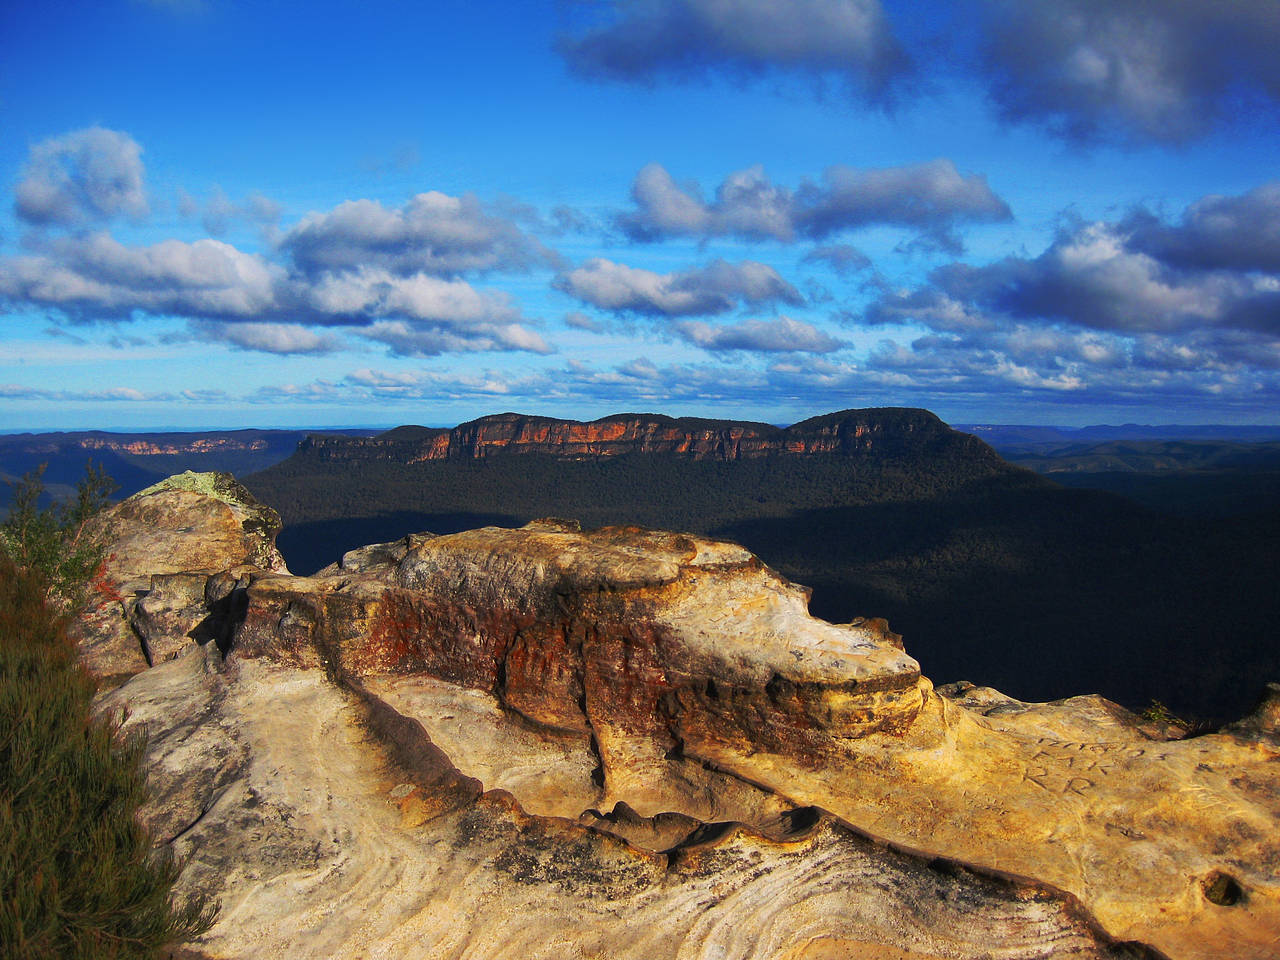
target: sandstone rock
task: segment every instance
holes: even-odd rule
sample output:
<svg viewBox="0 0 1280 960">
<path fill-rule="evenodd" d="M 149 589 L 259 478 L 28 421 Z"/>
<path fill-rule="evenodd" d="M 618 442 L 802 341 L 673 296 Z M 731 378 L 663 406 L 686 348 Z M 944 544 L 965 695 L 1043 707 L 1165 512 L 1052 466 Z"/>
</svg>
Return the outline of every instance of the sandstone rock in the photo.
<svg viewBox="0 0 1280 960">
<path fill-rule="evenodd" d="M 281 524 L 275 511 L 261 504 L 229 474 L 187 472 L 161 482 L 109 508 L 94 521 L 90 531 L 109 543 L 108 557 L 91 606 L 74 628 L 87 668 L 107 687 L 146 668 L 149 663 L 175 655 L 195 629 L 209 618 L 208 599 L 202 596 L 207 578 L 233 567 L 248 566 L 287 573 L 285 563 L 274 544 Z M 212 637 L 202 635 L 193 639 L 204 641 Z"/>
<path fill-rule="evenodd" d="M 727 740 L 774 745 L 798 756 L 810 754 L 812 737 L 851 737 L 908 724 L 921 703 L 916 662 L 882 639 L 880 627 L 835 627 L 807 616 L 807 593 L 785 582 L 739 546 L 631 528 L 607 528 L 588 535 L 544 522 L 516 530 L 490 528 L 361 553 L 351 573 L 306 579 L 264 578 L 248 588 L 248 614 L 232 642 L 239 654 L 305 664 L 320 661 L 343 677 L 423 674 L 497 695 L 507 709 L 548 730 L 591 733 L 607 802 L 624 800 L 642 812 L 657 813 L 667 801 L 659 786 L 687 731 L 699 730 Z M 387 558 L 380 568 L 369 561 L 374 554 Z"/>
<path fill-rule="evenodd" d="M 882 620 L 835 626 L 808 617 L 807 596 L 737 545 L 623 526 L 584 533 L 573 524 L 546 520 L 517 530 L 495 528 L 367 546 L 311 578 L 245 565 L 205 578 L 203 619 L 197 577 L 161 576 L 134 615 L 152 650 L 165 649 L 165 631 L 216 636 L 141 674 L 102 701 L 153 731 L 149 757 L 157 796 L 145 816 L 186 863 L 181 884 L 221 898 L 221 920 L 193 949 L 208 957 L 592 957 L 628 958 L 1075 957 L 1271 958 L 1280 928 L 1280 755 L 1271 700 L 1252 718 L 1219 734 L 1176 741 L 1153 739 L 1130 713 L 1096 696 L 1032 705 L 965 683 L 937 693 Z"/>
<path fill-rule="evenodd" d="M 1280 683 L 1270 682 L 1265 687 L 1253 712 L 1241 721 L 1226 728 L 1230 732 L 1241 738 L 1257 740 L 1273 747 L 1280 747 Z"/>
<path fill-rule="evenodd" d="M 196 636 L 201 627 L 210 618 L 205 592 L 209 576 L 202 573 L 153 574 L 150 589 L 135 602 L 130 617 L 130 624 L 141 641 L 144 654 L 148 662 L 153 664 L 174 657 L 193 640 L 206 641 L 212 637 Z"/>
<path fill-rule="evenodd" d="M 981 873 L 888 849 L 818 810 L 793 810 L 756 829 L 730 824 L 705 825 L 667 815 L 693 828 L 664 853 L 629 844 L 612 833 L 558 817 L 531 816 L 506 792 L 466 793 L 463 778 L 408 773 L 371 738 L 364 704 L 317 671 L 258 658 L 210 668 L 203 648 L 191 647 L 182 655 L 141 675 L 106 698 L 104 710 L 130 704 L 129 725 L 144 724 L 152 731 L 150 757 L 159 796 L 150 818 L 182 860 L 181 892 L 208 891 L 222 901 L 218 925 L 192 946 L 198 956 L 229 958 L 479 957 L 518 960 L 572 956 L 644 960 L 705 957 L 743 958 L 884 956 L 889 948 L 908 958 L 987 958 L 996 942 L 1004 958 L 1107 958 L 1156 956 L 1114 944 L 1091 924 L 1076 901 L 1043 885 Z"/>
<path fill-rule="evenodd" d="M 96 524 L 107 531 L 112 545 L 107 567 L 109 577 L 123 586 L 146 586 L 152 574 L 202 571 L 210 575 L 237 565 L 253 565 L 267 570 L 286 571 L 285 564 L 274 543 L 281 526 L 277 512 L 263 505 L 228 473 L 186 473 L 169 478 L 132 496 L 104 512 Z"/>
</svg>

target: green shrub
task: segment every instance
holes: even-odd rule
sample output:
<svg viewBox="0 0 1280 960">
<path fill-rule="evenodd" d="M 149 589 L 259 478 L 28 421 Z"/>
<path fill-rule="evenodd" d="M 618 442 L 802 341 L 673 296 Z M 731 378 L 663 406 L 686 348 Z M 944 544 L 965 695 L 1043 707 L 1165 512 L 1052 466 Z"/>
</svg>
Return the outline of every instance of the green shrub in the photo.
<svg viewBox="0 0 1280 960">
<path fill-rule="evenodd" d="M 64 609 L 75 609 L 83 604 L 88 590 L 105 559 L 105 551 L 100 539 L 93 535 L 89 521 L 105 506 L 116 485 L 101 467 L 95 468 L 91 461 L 86 465 L 86 475 L 77 485 L 76 498 L 41 509 L 39 501 L 44 493 L 43 480 L 44 464 L 28 473 L 15 485 L 8 515 L 0 526 L 0 550 L 9 556 L 19 568 L 36 571 L 47 585 L 46 594 Z"/>
<path fill-rule="evenodd" d="M 0 555 L 0 955 L 15 960 L 103 960 L 157 957 L 164 946 L 195 937 L 212 923 L 213 911 L 197 901 L 175 906 L 170 895 L 178 871 L 171 856 L 155 852 L 152 839 L 135 818 L 146 791 L 141 766 L 145 744 L 140 736 L 121 736 L 117 723 L 90 717 L 95 684 L 80 665 L 75 644 L 66 636 L 66 621 L 45 598 L 51 586 L 37 564 L 23 567 Z"/>
</svg>

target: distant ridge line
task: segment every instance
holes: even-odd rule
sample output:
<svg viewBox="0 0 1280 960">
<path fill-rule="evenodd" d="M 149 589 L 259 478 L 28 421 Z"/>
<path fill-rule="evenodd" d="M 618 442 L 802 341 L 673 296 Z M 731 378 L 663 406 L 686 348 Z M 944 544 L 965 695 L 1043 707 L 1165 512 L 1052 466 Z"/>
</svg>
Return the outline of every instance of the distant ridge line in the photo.
<svg viewBox="0 0 1280 960">
<path fill-rule="evenodd" d="M 875 449 L 887 452 L 925 448 L 933 445 L 971 442 L 977 448 L 987 447 L 981 441 L 952 430 L 931 412 L 913 408 L 875 408 L 846 410 L 812 417 L 785 428 L 762 422 L 669 416 L 649 413 L 620 413 L 587 422 L 508 412 L 486 416 L 447 429 L 405 425 L 371 437 L 310 436 L 299 445 L 298 454 L 326 461 L 388 460 L 407 463 L 441 460 L 478 460 L 500 455 L 547 454 L 564 459 L 589 459 L 637 453 L 681 455 L 698 460 L 737 460 L 776 455 L 855 454 Z"/>
</svg>

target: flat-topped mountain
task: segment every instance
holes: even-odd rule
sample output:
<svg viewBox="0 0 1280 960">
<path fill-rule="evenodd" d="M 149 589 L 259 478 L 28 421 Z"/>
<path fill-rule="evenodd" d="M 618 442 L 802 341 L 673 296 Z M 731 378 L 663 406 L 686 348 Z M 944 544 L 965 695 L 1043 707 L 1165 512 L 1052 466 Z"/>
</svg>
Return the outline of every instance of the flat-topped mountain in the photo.
<svg viewBox="0 0 1280 960">
<path fill-rule="evenodd" d="M 312 436 L 300 445 L 298 455 L 329 462 L 388 461 L 407 463 L 442 460 L 474 460 L 506 455 L 541 454 L 572 460 L 639 454 L 671 454 L 698 460 L 732 461 L 778 455 L 854 454 L 873 450 L 891 452 L 926 451 L 957 443 L 976 456 L 986 447 L 969 436 L 954 432 L 929 411 L 906 408 L 883 408 L 842 411 L 806 420 L 785 428 L 757 422 L 671 417 L 653 414 L 618 414 L 588 422 L 506 413 L 482 417 L 450 429 L 403 426 L 372 437 Z"/>
</svg>

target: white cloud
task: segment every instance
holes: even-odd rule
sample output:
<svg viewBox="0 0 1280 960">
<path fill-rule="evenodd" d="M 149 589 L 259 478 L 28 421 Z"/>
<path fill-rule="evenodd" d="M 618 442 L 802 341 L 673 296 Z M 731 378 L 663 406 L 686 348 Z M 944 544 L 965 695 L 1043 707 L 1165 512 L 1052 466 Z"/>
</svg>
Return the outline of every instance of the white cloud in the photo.
<svg viewBox="0 0 1280 960">
<path fill-rule="evenodd" d="M 192 337 L 209 342 L 223 343 L 242 349 L 285 355 L 294 354 L 318 355 L 332 353 L 344 348 L 343 340 L 330 333 L 319 333 L 298 323 L 191 321 L 190 326 Z"/>
<path fill-rule="evenodd" d="M 414 196 L 400 208 L 389 209 L 376 201 L 364 199 L 344 202 L 326 213 L 310 213 L 284 234 L 280 245 L 299 269 L 308 274 L 376 267 L 402 276 L 423 273 L 448 276 L 470 271 L 521 270 L 554 260 L 554 255 L 507 218 L 490 214 L 475 196 L 453 197 L 435 190 Z"/>
<path fill-rule="evenodd" d="M 701 321 L 681 321 L 673 325 L 673 329 L 685 340 L 709 351 L 727 351 L 829 353 L 847 346 L 846 342 L 832 337 L 810 324 L 787 317 L 781 317 L 774 320 L 749 320 L 730 325 L 714 325 Z"/>
<path fill-rule="evenodd" d="M 28 160 L 15 190 L 15 210 L 20 218 L 34 225 L 72 226 L 104 221 L 120 215 L 143 217 L 148 212 L 141 147 L 127 134 L 98 126 L 47 139 L 31 147 Z"/>
<path fill-rule="evenodd" d="M 148 247 L 127 247 L 103 233 L 52 240 L 40 254 L 0 260 L 0 296 L 10 302 L 55 308 L 78 319 L 126 318 L 133 310 L 215 318 L 256 317 L 272 311 L 277 305 L 277 287 L 284 275 L 282 270 L 257 255 L 244 253 L 221 241 L 207 239 L 188 243 L 170 239 Z"/>
<path fill-rule="evenodd" d="M 959 223 L 1010 220 L 1009 206 L 991 190 L 983 175 L 962 175 L 948 158 L 940 158 L 922 164 L 865 170 L 836 164 L 825 170 L 820 182 L 805 180 L 795 190 L 773 184 L 759 165 L 733 173 L 720 184 L 712 201 L 704 201 L 696 184 L 680 186 L 662 166 L 653 163 L 640 170 L 631 190 L 635 209 L 617 216 L 618 226 L 632 239 L 649 241 L 682 236 L 706 239 L 721 237 L 789 242 L 798 236 L 819 240 L 846 231 L 881 225 L 904 227 L 934 241 L 956 246 L 952 232 Z"/>
<path fill-rule="evenodd" d="M 675 273 L 663 274 L 631 267 L 602 258 L 594 258 L 556 279 L 555 287 L 598 308 L 618 312 L 630 312 L 653 316 L 682 316 L 716 314 L 731 310 L 738 302 L 757 303 L 776 301 L 797 304 L 804 302 L 800 294 L 770 266 L 753 261 L 744 261 L 734 264 L 718 260 L 704 267 Z"/>
</svg>

